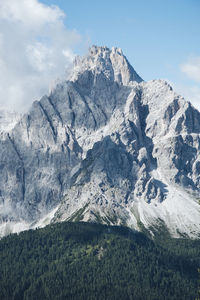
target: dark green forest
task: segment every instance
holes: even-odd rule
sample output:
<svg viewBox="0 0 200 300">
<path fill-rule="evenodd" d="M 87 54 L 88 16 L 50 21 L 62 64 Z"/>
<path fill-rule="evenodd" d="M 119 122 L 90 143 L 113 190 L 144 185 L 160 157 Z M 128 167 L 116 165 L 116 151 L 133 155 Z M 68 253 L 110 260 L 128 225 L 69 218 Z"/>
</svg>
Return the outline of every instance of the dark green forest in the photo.
<svg viewBox="0 0 200 300">
<path fill-rule="evenodd" d="M 200 266 L 200 240 L 174 239 L 163 233 L 162 237 L 152 240 L 144 234 L 133 231 L 128 228 L 87 223 L 73 223 L 65 222 L 48 226 L 42 229 L 32 230 L 8 236 L 0 241 L 0 300 L 47 299 L 72 299 L 91 300 L 124 299 L 145 300 L 152 299 L 157 300 L 162 299 L 193 300 L 198 299 L 198 270 Z"/>
</svg>

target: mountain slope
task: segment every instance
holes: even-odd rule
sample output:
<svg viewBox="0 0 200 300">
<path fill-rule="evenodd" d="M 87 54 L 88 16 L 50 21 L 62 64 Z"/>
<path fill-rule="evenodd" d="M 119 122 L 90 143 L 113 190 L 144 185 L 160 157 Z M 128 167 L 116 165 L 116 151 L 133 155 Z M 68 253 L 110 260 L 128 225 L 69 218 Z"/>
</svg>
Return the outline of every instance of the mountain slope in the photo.
<svg viewBox="0 0 200 300">
<path fill-rule="evenodd" d="M 86 57 L 76 59 L 70 80 L 58 84 L 50 94 L 35 102 L 28 114 L 24 115 L 14 128 L 1 138 L 0 152 L 1 164 L 0 184 L 1 232 L 5 234 L 10 231 L 17 231 L 32 227 L 42 226 L 52 221 L 76 220 L 95 221 L 110 224 L 125 224 L 139 230 L 142 223 L 146 229 L 164 223 L 173 236 L 185 234 L 196 238 L 200 233 L 200 207 L 199 202 L 200 180 L 200 113 L 188 102 L 174 92 L 167 82 L 160 80 L 144 82 L 130 65 L 120 49 L 93 46 Z"/>
</svg>

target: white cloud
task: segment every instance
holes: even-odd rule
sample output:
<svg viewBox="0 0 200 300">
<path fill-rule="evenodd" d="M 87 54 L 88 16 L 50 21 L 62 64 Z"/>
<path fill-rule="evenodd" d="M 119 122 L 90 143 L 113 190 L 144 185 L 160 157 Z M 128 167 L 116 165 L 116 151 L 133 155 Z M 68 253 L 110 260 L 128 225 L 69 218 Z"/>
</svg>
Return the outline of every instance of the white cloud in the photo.
<svg viewBox="0 0 200 300">
<path fill-rule="evenodd" d="M 64 12 L 60 10 L 57 6 L 48 6 L 41 3 L 37 0 L 0 0 L 0 109 L 7 109 L 19 111 L 25 111 L 35 99 L 39 99 L 43 94 L 48 93 L 48 88 L 52 81 L 65 74 L 65 69 L 70 66 L 74 56 L 72 50 L 74 45 L 81 40 L 77 31 L 69 30 L 64 26 Z"/>
<path fill-rule="evenodd" d="M 3 18 L 12 22 L 16 22 L 16 21 L 20 22 L 29 27 L 33 28 L 33 26 L 40 27 L 45 24 L 48 23 L 56 23 L 58 19 L 64 17 L 64 13 L 56 6 L 52 6 L 50 7 L 38 2 L 37 0 L 1 0 L 0 5 L 0 16 Z"/>
<path fill-rule="evenodd" d="M 194 83 L 189 83 L 186 85 L 181 84 L 183 85 L 176 86 L 177 91 L 186 98 L 186 100 L 190 101 L 196 109 L 197 108 L 200 112 L 200 86 L 196 85 L 197 82 L 200 82 L 200 56 L 190 56 L 187 61 L 187 62 L 181 64 L 180 67 L 181 72 L 187 76 L 187 78 L 191 79 Z"/>
<path fill-rule="evenodd" d="M 200 82 L 200 57 L 196 56 L 197 57 L 191 57 L 187 62 L 182 64 L 180 67 L 182 72 L 187 75 L 187 77 L 198 82 Z"/>
</svg>

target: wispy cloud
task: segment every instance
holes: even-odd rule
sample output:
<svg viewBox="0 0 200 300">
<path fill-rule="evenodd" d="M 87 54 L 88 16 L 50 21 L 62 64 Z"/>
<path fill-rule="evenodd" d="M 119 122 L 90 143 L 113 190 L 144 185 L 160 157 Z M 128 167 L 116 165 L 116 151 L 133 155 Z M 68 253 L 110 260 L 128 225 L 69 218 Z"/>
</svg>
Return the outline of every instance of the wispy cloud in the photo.
<svg viewBox="0 0 200 300">
<path fill-rule="evenodd" d="M 8 109 L 18 111 L 25 111 L 35 99 L 40 98 L 43 94 L 48 92 L 48 88 L 50 83 L 62 75 L 64 76 L 64 71 L 72 62 L 74 55 L 72 50 L 74 45 L 80 40 L 80 36 L 76 31 L 67 29 L 64 24 L 65 13 L 56 6 L 48 6 L 41 3 L 37 0 L 0 0 L 0 109 Z"/>
<path fill-rule="evenodd" d="M 198 82 L 200 82 L 200 56 L 195 56 L 197 57 L 190 57 L 187 62 L 183 63 L 180 67 L 182 72 L 189 78 Z"/>
<path fill-rule="evenodd" d="M 187 61 L 181 64 L 180 66 L 180 70 L 187 78 L 191 80 L 187 85 L 183 85 L 183 84 L 176 85 L 176 90 L 179 92 L 189 101 L 200 111 L 200 87 L 198 84 L 200 81 L 200 56 L 190 56 Z"/>
<path fill-rule="evenodd" d="M 174 87 L 175 91 L 183 96 L 186 100 L 191 102 L 195 108 L 199 110 L 200 112 L 200 87 L 196 86 L 186 86 L 188 87 L 181 85 L 174 85 Z"/>
</svg>

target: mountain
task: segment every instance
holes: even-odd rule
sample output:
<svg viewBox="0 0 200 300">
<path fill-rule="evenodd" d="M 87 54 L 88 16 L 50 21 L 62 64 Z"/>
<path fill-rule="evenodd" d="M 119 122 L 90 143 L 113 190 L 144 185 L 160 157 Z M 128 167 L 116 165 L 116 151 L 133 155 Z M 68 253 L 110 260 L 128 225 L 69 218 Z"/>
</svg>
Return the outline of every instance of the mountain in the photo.
<svg viewBox="0 0 200 300">
<path fill-rule="evenodd" d="M 188 102 L 174 92 L 172 88 L 166 81 L 158 80 L 144 82 L 128 62 L 121 49 L 94 46 L 89 49 L 88 55 L 76 59 L 69 79 L 58 84 L 49 94 L 34 102 L 29 112 L 21 117 L 13 129 L 1 135 L 0 146 L 0 207 L 1 235 L 26 229 L 43 226 L 51 222 L 59 222 L 65 220 L 99 222 L 114 225 L 124 224 L 139 230 L 143 228 L 152 231 L 164 225 L 173 236 L 187 235 L 194 238 L 200 236 L 200 207 L 199 203 L 200 179 L 200 113 Z"/>
</svg>

